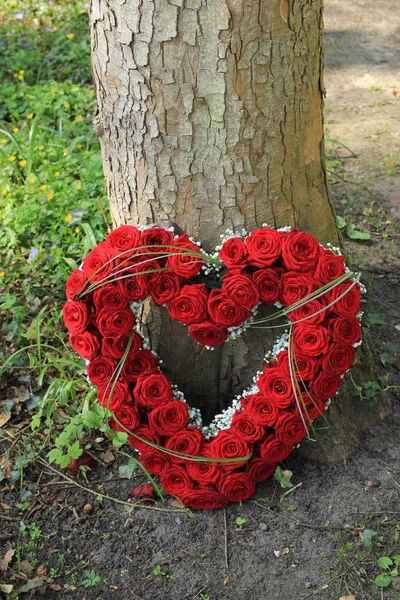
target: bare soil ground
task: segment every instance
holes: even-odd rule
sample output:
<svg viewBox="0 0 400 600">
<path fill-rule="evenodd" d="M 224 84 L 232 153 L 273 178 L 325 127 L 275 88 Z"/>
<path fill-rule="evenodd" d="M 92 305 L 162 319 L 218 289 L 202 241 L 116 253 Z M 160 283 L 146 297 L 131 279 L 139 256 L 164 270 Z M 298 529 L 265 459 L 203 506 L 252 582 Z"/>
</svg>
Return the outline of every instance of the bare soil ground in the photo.
<svg viewBox="0 0 400 600">
<path fill-rule="evenodd" d="M 32 480 L 35 501 L 24 533 L 19 532 L 21 519 L 15 506 L 18 497 L 3 487 L 0 514 L 0 559 L 9 549 L 16 549 L 12 564 L 15 589 L 25 585 L 30 570 L 43 576 L 36 591 L 20 591 L 19 598 L 39 597 L 62 600 L 234 600 L 290 600 L 354 598 L 358 600 L 399 600 L 400 588 L 394 576 L 388 588 L 377 588 L 375 578 L 382 570 L 377 563 L 378 557 L 400 555 L 400 413 L 396 396 L 392 395 L 393 414 L 366 434 L 344 463 L 334 466 L 312 463 L 294 453 L 285 464 L 293 473 L 294 490 L 288 493 L 272 480 L 259 485 L 256 497 L 245 504 L 230 506 L 226 511 L 200 512 L 180 511 L 168 500 L 165 505 L 136 509 L 129 514 L 123 506 L 95 496 L 39 468 L 24 475 Z M 371 240 L 363 243 L 346 240 L 349 254 L 363 272 L 369 288 L 369 301 L 365 307 L 372 348 L 379 367 L 386 395 L 395 392 L 400 380 L 397 356 L 399 345 L 399 235 L 394 227 L 400 214 L 400 93 L 400 14 L 397 1 L 326 0 L 326 124 L 328 147 L 332 191 L 335 205 L 345 222 L 373 231 Z M 130 490 L 144 480 L 139 476 L 134 480 L 119 480 L 116 462 L 100 466 L 82 485 L 127 501 Z M 379 392 L 372 387 L 363 391 L 362 402 L 379 401 Z M 85 570 L 94 570 L 100 581 L 84 588 Z M 371 552 L 362 542 L 364 529 L 375 531 Z M 236 524 L 237 516 L 246 520 L 240 527 Z M 89 513 L 82 508 L 89 503 L 93 506 Z M 22 561 L 19 568 L 14 559 L 18 554 Z"/>
</svg>

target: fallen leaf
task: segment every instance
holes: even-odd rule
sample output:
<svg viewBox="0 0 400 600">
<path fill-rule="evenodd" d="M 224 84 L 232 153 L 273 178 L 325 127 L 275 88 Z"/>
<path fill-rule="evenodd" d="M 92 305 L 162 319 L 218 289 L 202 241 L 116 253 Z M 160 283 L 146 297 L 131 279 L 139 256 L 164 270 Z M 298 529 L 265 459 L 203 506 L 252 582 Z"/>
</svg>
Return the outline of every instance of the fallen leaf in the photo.
<svg viewBox="0 0 400 600">
<path fill-rule="evenodd" d="M 6 553 L 3 559 L 0 559 L 0 570 L 4 572 L 8 570 L 7 569 L 16 551 L 15 549 L 11 549 L 6 552 Z"/>
<path fill-rule="evenodd" d="M 176 499 L 175 499 L 171 502 L 171 506 L 175 508 L 181 509 L 184 506 L 180 500 Z"/>
<path fill-rule="evenodd" d="M 0 506 L 5 510 L 11 510 L 11 506 L 5 503 L 0 503 Z"/>
<path fill-rule="evenodd" d="M 71 584 L 64 584 L 63 589 L 65 589 L 69 591 L 73 591 L 76 590 L 76 586 L 75 586 Z"/>
<path fill-rule="evenodd" d="M 53 583 L 54 584 L 49 584 L 49 586 L 52 590 L 56 591 L 60 591 L 62 589 L 61 585 Z"/>
<path fill-rule="evenodd" d="M 115 457 L 113 453 L 112 453 L 110 449 L 107 450 L 107 451 L 101 454 L 100 455 L 100 459 L 107 464 L 111 463 L 111 462 L 115 461 Z"/>
<path fill-rule="evenodd" d="M 230 576 L 226 576 L 223 583 L 224 586 L 227 585 L 230 579 Z"/>
<path fill-rule="evenodd" d="M 88 466 L 90 471 L 96 470 L 96 464 L 93 458 L 87 453 L 83 452 L 81 456 L 77 459 L 72 459 L 66 469 L 73 475 L 77 475 L 80 466 Z"/>
<path fill-rule="evenodd" d="M 340 600 L 356 600 L 354 595 L 349 595 L 345 596 L 341 596 L 339 599 Z"/>
<path fill-rule="evenodd" d="M 132 497 L 134 497 L 140 499 L 152 499 L 154 496 L 154 490 L 151 484 L 150 483 L 146 483 L 136 487 L 128 494 Z"/>
<path fill-rule="evenodd" d="M 5 594 L 11 594 L 11 593 L 13 589 L 13 585 L 9 584 L 1 584 L 0 582 L 0 591 Z"/>
<path fill-rule="evenodd" d="M 0 428 L 5 424 L 8 422 L 11 417 L 11 414 L 4 411 L 3 410 L 0 414 Z"/>
<path fill-rule="evenodd" d="M 42 564 L 43 565 L 38 566 L 37 571 L 37 575 L 42 576 L 46 575 L 47 571 L 47 567 L 46 566 Z"/>
<path fill-rule="evenodd" d="M 400 90 L 393 90 L 393 94 L 396 98 L 400 98 Z"/>
<path fill-rule="evenodd" d="M 290 550 L 288 547 L 283 548 L 285 549 L 279 550 L 275 550 L 273 551 L 276 557 L 280 557 L 284 555 L 289 554 Z"/>
</svg>

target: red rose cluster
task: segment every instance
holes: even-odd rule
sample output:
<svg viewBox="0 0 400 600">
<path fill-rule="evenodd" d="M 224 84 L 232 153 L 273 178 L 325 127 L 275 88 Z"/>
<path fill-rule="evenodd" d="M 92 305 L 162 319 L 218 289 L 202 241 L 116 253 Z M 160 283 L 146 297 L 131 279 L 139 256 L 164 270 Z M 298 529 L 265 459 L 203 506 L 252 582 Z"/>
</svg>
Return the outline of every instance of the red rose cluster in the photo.
<svg viewBox="0 0 400 600">
<path fill-rule="evenodd" d="M 112 427 L 117 430 L 130 430 L 129 441 L 141 454 L 140 459 L 149 472 L 160 476 L 164 491 L 180 498 L 185 505 L 195 508 L 219 508 L 230 502 L 247 500 L 255 493 L 255 482 L 264 480 L 304 437 L 311 422 L 325 411 L 325 403 L 339 388 L 342 375 L 352 366 L 355 354 L 353 345 L 360 341 L 361 331 L 357 316 L 360 308 L 360 288 L 346 280 L 323 295 L 292 311 L 288 315 L 293 324 L 293 353 L 298 392 L 293 389 L 287 350 L 280 351 L 276 360 L 268 362 L 257 381 L 257 392 L 244 397 L 229 426 L 207 441 L 201 430 L 189 424 L 188 404 L 175 398 L 169 380 L 161 371 L 156 357 L 144 347 L 142 337 L 135 332 L 127 355 L 127 346 L 136 320 L 129 303 L 150 297 L 157 306 L 166 303 L 171 317 L 188 325 L 192 337 L 201 343 L 214 346 L 223 343 L 227 337 L 227 328 L 239 325 L 251 316 L 249 310 L 260 302 L 289 306 L 344 274 L 343 258 L 321 247 L 311 235 L 294 230 L 287 233 L 265 228 L 254 231 L 245 239 L 231 238 L 222 245 L 219 255 L 227 268 L 221 288 L 209 290 L 194 280 L 204 262 L 198 255 L 198 248 L 185 234 L 175 239 L 172 233 L 159 227 L 152 227 L 141 232 L 133 226 L 124 226 L 115 230 L 84 259 L 82 270 L 74 270 L 67 283 L 67 299 L 63 313 L 73 349 L 86 360 L 89 379 L 97 387 L 99 403 L 113 411 Z M 114 381 L 119 362 L 126 355 L 118 380 Z M 190 459 L 187 455 L 221 460 L 201 461 Z M 244 461 L 228 462 L 240 458 Z"/>
</svg>

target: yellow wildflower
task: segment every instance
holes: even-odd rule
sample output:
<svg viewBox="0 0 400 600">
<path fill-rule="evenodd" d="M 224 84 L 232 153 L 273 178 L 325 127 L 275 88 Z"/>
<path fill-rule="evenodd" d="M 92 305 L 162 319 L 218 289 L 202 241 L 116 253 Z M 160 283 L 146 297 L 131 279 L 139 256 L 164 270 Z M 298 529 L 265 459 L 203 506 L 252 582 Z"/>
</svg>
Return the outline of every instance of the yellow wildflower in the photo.
<svg viewBox="0 0 400 600">
<path fill-rule="evenodd" d="M 80 122 L 84 119 L 83 118 L 81 115 L 77 115 L 76 117 L 75 115 L 75 121 Z"/>
<path fill-rule="evenodd" d="M 56 171 L 55 174 L 56 177 L 59 177 L 60 176 L 60 172 L 58 171 Z"/>
<path fill-rule="evenodd" d="M 39 148 L 40 151 L 44 150 L 44 146 L 42 145 L 40 145 Z"/>
<path fill-rule="evenodd" d="M 7 143 L 7 139 L 6 138 L 2 138 L 1 140 L 2 144 L 6 144 Z"/>
<path fill-rule="evenodd" d="M 33 118 L 33 114 L 31 113 L 27 115 L 27 119 L 30 120 Z"/>
<path fill-rule="evenodd" d="M 28 99 L 33 99 L 34 96 L 32 94 L 28 94 Z"/>
<path fill-rule="evenodd" d="M 56 88 L 52 87 L 51 89 L 51 93 L 55 93 L 56 92 Z"/>
<path fill-rule="evenodd" d="M 77 147 L 79 149 L 83 148 L 82 147 L 82 144 L 78 144 Z"/>
<path fill-rule="evenodd" d="M 8 161 L 12 162 L 15 161 L 16 158 L 15 155 L 12 155 L 8 157 Z"/>
<path fill-rule="evenodd" d="M 14 133 L 18 133 L 19 131 L 20 130 L 16 127 L 14 127 L 13 130 Z"/>
<path fill-rule="evenodd" d="M 72 40 L 74 38 L 74 34 L 73 33 L 69 33 L 67 34 L 66 35 L 67 39 Z"/>
<path fill-rule="evenodd" d="M 75 228 L 75 233 L 79 233 L 80 232 L 80 228 L 78 227 Z"/>
<path fill-rule="evenodd" d="M 81 183 L 78 183 L 78 185 L 77 183 L 75 187 L 78 191 L 79 190 L 82 188 L 82 184 Z"/>
<path fill-rule="evenodd" d="M 7 194 L 7 190 L 5 189 L 4 188 L 1 192 L 1 195 L 4 196 Z"/>
<path fill-rule="evenodd" d="M 35 178 L 34 177 L 30 177 L 28 181 L 30 182 L 28 183 L 34 183 L 35 182 Z"/>
<path fill-rule="evenodd" d="M 69 223 L 73 218 L 71 214 L 69 213 L 65 218 L 65 222 Z"/>
<path fill-rule="evenodd" d="M 88 156 L 90 153 L 88 150 L 85 150 L 84 153 L 84 155 Z"/>
<path fill-rule="evenodd" d="M 23 81 L 24 77 L 23 75 L 18 75 L 18 80 Z"/>
<path fill-rule="evenodd" d="M 48 187 L 44 184 L 43 184 L 42 185 L 41 184 L 39 188 L 42 192 L 43 191 Z"/>
<path fill-rule="evenodd" d="M 64 107 L 65 109 L 69 109 L 70 107 L 70 103 L 66 102 L 65 104 L 64 102 Z"/>
<path fill-rule="evenodd" d="M 47 200 L 49 200 L 49 201 L 53 199 L 54 195 L 54 193 L 53 192 L 49 192 L 47 195 Z"/>
<path fill-rule="evenodd" d="M 0 271 L 0 277 L 4 277 L 5 276 L 5 272 L 4 271 Z"/>
<path fill-rule="evenodd" d="M 20 71 L 19 69 L 19 74 L 22 75 L 24 74 L 24 70 L 22 68 Z"/>
<path fill-rule="evenodd" d="M 20 167 L 22 167 L 26 166 L 27 162 L 26 160 L 20 160 L 18 164 L 19 164 Z"/>
<path fill-rule="evenodd" d="M 64 154 L 67 154 L 69 152 L 69 148 L 64 148 L 63 151 Z"/>
</svg>

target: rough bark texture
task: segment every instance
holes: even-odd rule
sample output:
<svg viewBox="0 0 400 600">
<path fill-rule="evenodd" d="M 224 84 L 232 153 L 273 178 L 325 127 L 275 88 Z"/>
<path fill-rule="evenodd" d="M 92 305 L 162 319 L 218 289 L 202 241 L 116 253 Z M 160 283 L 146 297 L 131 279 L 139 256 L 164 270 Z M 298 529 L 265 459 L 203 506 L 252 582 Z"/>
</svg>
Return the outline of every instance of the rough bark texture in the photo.
<svg viewBox="0 0 400 600">
<path fill-rule="evenodd" d="M 201 241 L 207 250 L 213 249 L 227 228 L 251 230 L 265 222 L 274 227 L 294 225 L 313 234 L 321 242 L 340 243 L 327 188 L 324 159 L 322 104 L 323 100 L 323 0 L 96 0 L 92 0 L 89 8 L 92 34 L 92 61 L 97 104 L 94 126 L 101 143 L 106 183 L 114 224 L 149 224 L 170 220 Z M 152 309 L 146 316 L 153 347 L 157 348 L 171 377 L 182 388 L 191 404 L 205 406 L 212 412 L 246 386 L 262 363 L 263 349 L 271 345 L 272 337 L 252 332 L 210 354 L 192 342 L 181 325 L 171 321 L 162 310 Z M 360 407 L 347 402 L 343 421 L 356 420 Z"/>
</svg>

